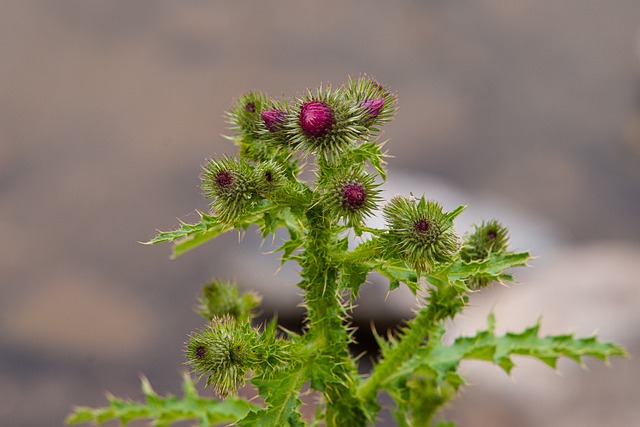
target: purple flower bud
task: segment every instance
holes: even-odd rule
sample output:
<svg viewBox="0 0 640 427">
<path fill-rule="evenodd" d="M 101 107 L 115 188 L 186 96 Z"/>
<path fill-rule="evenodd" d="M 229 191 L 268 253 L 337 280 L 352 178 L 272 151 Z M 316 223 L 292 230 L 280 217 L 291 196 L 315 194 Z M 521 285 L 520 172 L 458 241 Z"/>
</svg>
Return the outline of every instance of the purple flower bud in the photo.
<svg viewBox="0 0 640 427">
<path fill-rule="evenodd" d="M 367 194 L 365 188 L 361 184 L 356 182 L 352 182 L 345 185 L 342 189 L 341 193 L 343 206 L 347 209 L 354 211 L 357 210 L 365 205 L 366 199 Z"/>
<path fill-rule="evenodd" d="M 234 181 L 234 177 L 231 172 L 225 170 L 221 170 L 216 174 L 215 178 L 215 182 L 216 186 L 220 189 L 227 189 L 233 185 Z"/>
<path fill-rule="evenodd" d="M 246 111 L 254 113 L 256 109 L 256 106 L 254 102 L 248 102 L 245 106 Z"/>
<path fill-rule="evenodd" d="M 323 102 L 319 101 L 308 101 L 302 105 L 300 113 L 300 124 L 304 133 L 309 136 L 317 137 L 321 137 L 327 134 L 335 123 L 334 115 L 330 106 Z"/>
<path fill-rule="evenodd" d="M 284 123 L 285 119 L 286 112 L 282 110 L 264 110 L 261 114 L 262 119 L 266 126 L 270 132 L 275 132 L 279 130 L 281 125 Z"/>
<path fill-rule="evenodd" d="M 425 219 L 418 219 L 418 220 L 414 222 L 414 230 L 419 234 L 427 234 L 431 228 L 431 226 L 430 222 Z"/>
<path fill-rule="evenodd" d="M 384 99 L 374 99 L 370 100 L 363 101 L 359 104 L 366 110 L 368 114 L 370 119 L 375 119 L 380 113 L 384 104 Z"/>
</svg>

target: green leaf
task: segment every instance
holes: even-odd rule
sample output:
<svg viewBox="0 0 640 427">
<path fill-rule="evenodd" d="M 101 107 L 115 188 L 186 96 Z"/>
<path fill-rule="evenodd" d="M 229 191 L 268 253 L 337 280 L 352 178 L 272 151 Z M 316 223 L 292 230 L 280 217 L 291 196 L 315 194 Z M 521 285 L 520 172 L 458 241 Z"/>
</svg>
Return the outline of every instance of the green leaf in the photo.
<svg viewBox="0 0 640 427">
<path fill-rule="evenodd" d="M 291 209 L 286 208 L 278 213 L 279 220 L 278 225 L 281 225 L 287 228 L 290 238 L 281 245 L 277 250 L 281 250 L 283 253 L 281 257 L 281 262 L 283 263 L 288 260 L 294 259 L 292 255 L 300 248 L 301 248 L 304 242 L 305 228 L 299 216 L 294 213 Z"/>
<path fill-rule="evenodd" d="M 343 161 L 350 163 L 361 163 L 365 161 L 369 161 L 373 167 L 383 179 L 386 179 L 386 171 L 384 167 L 385 162 L 384 159 L 385 155 L 381 149 L 384 143 L 378 143 L 378 141 L 368 141 L 370 142 L 365 142 L 355 147 L 348 153 L 348 157 Z"/>
<path fill-rule="evenodd" d="M 342 272 L 340 278 L 340 287 L 345 288 L 350 290 L 352 299 L 358 296 L 359 289 L 361 284 L 365 282 L 368 274 L 372 267 L 372 263 L 346 263 L 342 265 Z"/>
<path fill-rule="evenodd" d="M 375 270 L 390 280 L 390 290 L 393 290 L 400 286 L 400 282 L 405 283 L 414 294 L 418 291 L 418 276 L 415 270 L 408 267 L 405 262 L 397 260 L 385 260 L 380 262 L 375 266 Z"/>
<path fill-rule="evenodd" d="M 543 337 L 539 336 L 539 322 L 519 333 L 507 333 L 501 336 L 496 336 L 494 332 L 495 318 L 490 314 L 489 319 L 489 328 L 479 332 L 474 336 L 457 338 L 452 345 L 446 346 L 439 341 L 435 346 L 422 348 L 411 361 L 407 362 L 400 371 L 397 378 L 407 378 L 413 371 L 421 366 L 427 366 L 437 372 L 439 381 L 445 381 L 449 374 L 456 371 L 461 361 L 467 359 L 486 360 L 499 366 L 509 374 L 515 365 L 510 356 L 515 355 L 534 357 L 556 370 L 557 360 L 561 357 L 565 357 L 580 363 L 585 356 L 593 357 L 605 361 L 614 356 L 625 357 L 626 353 L 624 349 L 616 344 L 600 341 L 594 336 L 583 338 L 577 338 L 572 334 L 553 335 Z"/>
<path fill-rule="evenodd" d="M 299 365 L 293 367 L 286 371 L 271 371 L 267 377 L 255 377 L 250 381 L 258 387 L 259 393 L 264 399 L 266 407 L 257 409 L 255 408 L 237 424 L 242 427 L 262 427 L 285 426 L 296 427 L 306 425 L 300 413 L 297 409 L 302 403 L 299 397 L 299 391 L 306 378 L 304 366 Z"/>
<path fill-rule="evenodd" d="M 155 244 L 165 242 L 174 242 L 173 259 L 198 246 L 232 229 L 245 230 L 252 224 L 258 224 L 261 228 L 263 236 L 275 230 L 278 225 L 290 226 L 287 214 L 288 208 L 282 209 L 277 217 L 274 217 L 274 211 L 278 211 L 280 207 L 264 200 L 232 224 L 222 223 L 215 215 L 209 215 L 199 211 L 200 221 L 192 224 L 181 221 L 178 229 L 165 232 L 160 232 L 152 239 L 142 244 Z"/>
<path fill-rule="evenodd" d="M 506 253 L 492 253 L 487 259 L 480 261 L 474 261 L 467 263 L 460 261 L 452 265 L 448 272 L 449 280 L 452 282 L 470 277 L 484 277 L 499 281 L 499 280 L 511 277 L 504 274 L 505 270 L 516 267 L 526 266 L 527 262 L 531 259 L 529 252 L 508 252 Z"/>
<path fill-rule="evenodd" d="M 446 213 L 445 215 L 446 221 L 451 222 L 461 214 L 467 207 L 467 205 L 459 205 L 459 206 L 450 212 Z"/>
<path fill-rule="evenodd" d="M 165 242 L 174 242 L 173 258 L 177 257 L 193 248 L 202 244 L 233 228 L 232 226 L 220 223 L 215 217 L 198 211 L 200 218 L 199 222 L 191 224 L 180 221 L 180 227 L 175 230 L 163 232 L 159 232 L 154 238 L 144 244 L 150 245 Z"/>
<path fill-rule="evenodd" d="M 76 407 L 75 412 L 66 419 L 67 424 L 76 424 L 90 422 L 101 424 L 111 420 L 117 420 L 124 426 L 133 420 L 144 419 L 152 419 L 152 425 L 159 427 L 165 427 L 179 421 L 190 420 L 196 420 L 199 427 L 208 427 L 218 423 L 235 421 L 242 418 L 257 406 L 240 398 L 233 397 L 220 401 L 199 396 L 189 375 L 184 373 L 182 386 L 184 395 L 182 399 L 170 395 L 163 397 L 157 395 L 146 378 L 142 377 L 142 390 L 146 398 L 144 403 L 125 400 L 109 395 L 107 397 L 109 406 L 101 408 Z"/>
<path fill-rule="evenodd" d="M 453 263 L 447 264 L 440 264 L 432 271 L 425 275 L 428 282 L 436 286 L 452 285 L 462 291 L 469 291 L 466 283 L 469 278 L 481 278 L 490 281 L 504 282 L 512 280 L 512 276 L 504 271 L 511 268 L 523 266 L 527 266 L 527 261 L 531 258 L 528 252 L 508 252 L 506 253 L 492 253 L 488 258 L 481 261 L 477 261 L 465 262 L 460 259 Z"/>
</svg>

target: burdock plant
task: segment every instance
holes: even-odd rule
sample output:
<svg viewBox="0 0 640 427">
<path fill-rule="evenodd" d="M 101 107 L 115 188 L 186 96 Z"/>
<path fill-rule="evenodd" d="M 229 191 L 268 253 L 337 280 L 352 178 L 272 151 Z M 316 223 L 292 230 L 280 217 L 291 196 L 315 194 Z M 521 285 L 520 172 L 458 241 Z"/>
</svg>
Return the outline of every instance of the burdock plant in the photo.
<svg viewBox="0 0 640 427">
<path fill-rule="evenodd" d="M 624 350 L 615 344 L 601 342 L 595 337 L 578 338 L 570 334 L 540 337 L 538 323 L 521 332 L 496 335 L 493 314 L 488 318 L 488 327 L 472 336 L 461 336 L 448 345 L 443 340 L 446 320 L 454 318 L 464 310 L 470 294 L 491 284 L 512 281 L 511 268 L 527 265 L 529 253 L 509 250 L 507 229 L 497 220 L 482 221 L 461 238 L 453 226 L 464 205 L 450 211 L 426 196 L 396 195 L 383 205 L 379 186 L 385 179 L 383 143 L 378 140 L 381 125 L 393 118 L 397 105 L 396 94 L 366 75 L 338 87 L 326 85 L 291 99 L 274 99 L 262 93 L 248 93 L 236 100 L 227 115 L 233 135 L 229 137 L 239 148 L 239 156 L 217 156 L 207 160 L 200 175 L 202 192 L 210 202 L 209 212 L 200 212 L 200 221 L 158 235 L 148 243 L 173 242 L 175 257 L 226 232 L 256 226 L 264 239 L 283 228 L 289 236 L 279 248 L 282 262 L 298 262 L 306 316 L 301 333 L 278 329 L 276 318 L 261 326 L 254 321 L 260 298 L 256 293 L 240 293 L 234 284 L 218 279 L 205 286 L 196 311 L 206 319 L 205 326 L 189 335 L 185 348 L 186 365 L 218 393 L 220 400 L 199 396 L 189 374 L 184 375 L 184 398 L 160 397 L 143 379 L 144 404 L 109 397 L 109 406 L 99 409 L 77 408 L 67 421 L 73 423 L 118 419 L 123 425 L 136 418 L 151 418 L 153 425 L 162 426 L 190 418 L 203 427 L 225 422 L 241 426 L 373 426 L 381 409 L 379 394 L 385 391 L 395 402 L 391 410 L 399 426 L 452 426 L 436 415 L 466 382 L 458 372 L 461 361 L 474 358 L 494 363 L 509 373 L 514 366 L 512 355 L 532 356 L 555 369 L 558 358 L 565 357 L 580 362 L 586 355 L 606 361 L 613 356 L 624 356 Z M 387 337 L 376 335 L 381 351 L 369 373 L 359 374 L 357 357 L 349 351 L 354 339 L 350 307 L 370 274 L 379 274 L 389 280 L 391 292 L 403 284 L 416 294 L 420 302 L 413 318 Z M 381 207 L 385 227 L 373 228 L 366 222 Z M 303 393 L 312 410 L 301 411 Z M 302 176 L 315 176 L 314 182 L 306 182 Z"/>
</svg>

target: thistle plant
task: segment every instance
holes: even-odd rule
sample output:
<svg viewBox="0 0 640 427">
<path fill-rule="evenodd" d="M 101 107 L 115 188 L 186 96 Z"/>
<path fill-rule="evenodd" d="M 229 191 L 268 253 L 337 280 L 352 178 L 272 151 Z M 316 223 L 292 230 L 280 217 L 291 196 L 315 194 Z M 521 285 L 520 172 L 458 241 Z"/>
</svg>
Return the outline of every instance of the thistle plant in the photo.
<svg viewBox="0 0 640 427">
<path fill-rule="evenodd" d="M 123 425 L 136 418 L 151 418 L 154 426 L 165 426 L 179 420 L 192 419 L 201 427 L 224 423 L 242 426 L 374 426 L 381 408 L 378 398 L 385 391 L 395 403 L 391 409 L 398 426 L 453 426 L 439 418 L 438 412 L 466 382 L 458 372 L 461 361 L 472 359 L 486 360 L 510 373 L 514 365 L 512 355 L 532 356 L 555 369 L 558 358 L 565 357 L 580 363 L 585 355 L 604 360 L 626 354 L 620 346 L 600 341 L 594 336 L 579 339 L 571 334 L 539 336 L 539 323 L 521 332 L 496 335 L 494 315 L 489 316 L 487 328 L 471 336 L 461 336 L 448 345 L 443 340 L 445 322 L 463 312 L 470 295 L 492 284 L 512 281 L 512 268 L 526 266 L 530 253 L 510 250 L 508 231 L 498 220 L 481 221 L 462 237 L 458 235 L 453 223 L 464 210 L 464 205 L 449 211 L 428 196 L 396 195 L 384 204 L 379 187 L 386 178 L 384 145 L 379 139 L 381 125 L 393 118 L 398 103 L 395 94 L 369 76 L 360 76 L 339 87 L 325 85 L 292 99 L 275 99 L 263 93 L 249 92 L 237 100 L 226 115 L 233 135 L 228 137 L 240 148 L 237 156 L 220 155 L 207 160 L 200 175 L 202 192 L 210 206 L 197 223 L 181 223 L 178 229 L 160 233 L 148 243 L 173 242 L 173 256 L 179 256 L 225 232 L 255 227 L 265 239 L 281 228 L 289 235 L 279 248 L 281 261 L 298 263 L 306 317 L 300 334 L 278 328 L 276 318 L 263 325 L 254 321 L 261 298 L 253 292 L 240 292 L 235 284 L 217 279 L 205 285 L 196 310 L 206 321 L 186 339 L 185 359 L 193 374 L 214 389 L 220 399 L 200 397 L 189 374 L 184 375 L 184 397 L 160 397 L 143 378 L 145 401 L 140 403 L 109 397 L 109 406 L 98 409 L 80 407 L 66 420 L 72 424 L 90 421 L 100 423 L 117 418 Z M 376 273 L 388 279 L 390 292 L 405 285 L 419 298 L 414 317 L 389 336 L 375 335 L 381 351 L 369 373 L 358 373 L 359 358 L 349 351 L 354 339 L 351 308 L 368 276 Z M 381 208 L 385 227 L 372 228 L 366 220 Z M 302 413 L 302 396 L 314 410 Z M 303 176 L 313 176 L 313 182 L 304 181 Z"/>
</svg>

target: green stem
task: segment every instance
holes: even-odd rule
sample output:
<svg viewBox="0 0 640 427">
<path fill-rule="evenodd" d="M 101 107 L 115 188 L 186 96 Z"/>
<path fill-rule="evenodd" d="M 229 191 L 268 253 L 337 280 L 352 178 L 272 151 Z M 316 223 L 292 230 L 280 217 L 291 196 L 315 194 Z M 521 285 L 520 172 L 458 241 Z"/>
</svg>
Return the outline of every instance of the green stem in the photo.
<svg viewBox="0 0 640 427">
<path fill-rule="evenodd" d="M 396 345 L 384 353 L 384 358 L 375 365 L 371 375 L 359 388 L 357 393 L 360 398 L 369 405 L 375 402 L 378 390 L 383 387 L 385 382 L 394 375 L 405 362 L 409 360 L 428 338 L 437 335 L 439 323 L 448 317 L 453 317 L 464 306 L 464 300 L 458 296 L 456 288 L 446 285 L 439 288 L 432 289 L 429 305 L 418 312 L 415 318 L 407 324 Z"/>
<path fill-rule="evenodd" d="M 339 273 L 337 261 L 332 257 L 332 252 L 338 250 L 334 247 L 335 237 L 321 205 L 315 205 L 306 212 L 308 232 L 301 263 L 304 288 L 306 292 L 305 301 L 308 311 L 308 330 L 307 337 L 310 345 L 317 350 L 311 370 L 314 376 L 311 382 L 312 387 L 324 391 L 327 406 L 326 417 L 327 426 L 341 425 L 364 426 L 367 420 L 362 409 L 362 405 L 355 394 L 358 383 L 357 369 L 353 360 L 349 354 L 348 347 L 350 337 L 343 320 L 346 315 L 340 296 L 337 281 Z"/>
</svg>

